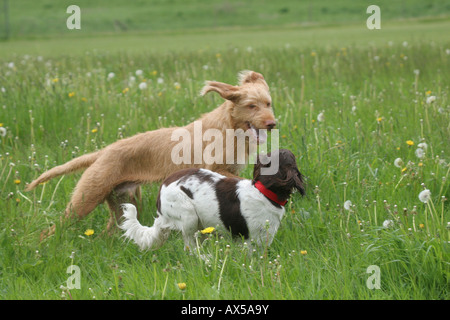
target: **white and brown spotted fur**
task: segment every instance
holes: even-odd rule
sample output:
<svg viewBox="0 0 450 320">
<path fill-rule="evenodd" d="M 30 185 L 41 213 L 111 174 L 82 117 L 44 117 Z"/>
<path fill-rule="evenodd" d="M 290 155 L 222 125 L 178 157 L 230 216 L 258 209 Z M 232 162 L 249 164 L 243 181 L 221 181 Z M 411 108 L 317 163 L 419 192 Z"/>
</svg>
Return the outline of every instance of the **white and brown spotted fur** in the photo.
<svg viewBox="0 0 450 320">
<path fill-rule="evenodd" d="M 213 227 L 230 231 L 235 236 L 252 239 L 259 245 L 264 244 L 270 245 L 277 231 L 285 211 L 284 206 L 279 204 L 289 199 L 293 189 L 297 189 L 302 195 L 305 193 L 302 176 L 297 167 L 294 154 L 288 150 L 283 149 L 274 152 L 279 152 L 279 170 L 273 175 L 260 175 L 261 168 L 271 164 L 262 165 L 260 158 L 254 168 L 253 180 L 226 177 L 220 174 L 204 169 L 187 169 L 181 170 L 168 177 L 161 186 L 157 201 L 157 216 L 152 227 L 142 226 L 137 219 L 137 209 L 131 204 L 123 204 L 124 220 L 120 226 L 125 232 L 124 236 L 132 240 L 142 249 L 155 249 L 161 246 L 169 235 L 171 230 L 181 231 L 186 248 L 193 248 L 195 244 L 195 232 L 208 227 Z M 269 199 L 254 186 L 259 181 L 267 189 L 277 196 L 277 203 Z"/>
</svg>

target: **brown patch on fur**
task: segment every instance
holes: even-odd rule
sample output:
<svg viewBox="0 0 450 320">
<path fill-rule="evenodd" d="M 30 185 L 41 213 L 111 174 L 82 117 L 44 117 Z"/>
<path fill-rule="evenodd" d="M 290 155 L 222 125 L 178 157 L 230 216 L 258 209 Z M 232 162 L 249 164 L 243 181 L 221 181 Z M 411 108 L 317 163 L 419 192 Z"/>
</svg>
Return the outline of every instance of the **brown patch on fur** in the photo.
<svg viewBox="0 0 450 320">
<path fill-rule="evenodd" d="M 246 240 L 249 236 L 249 232 L 247 224 L 240 210 L 240 201 L 237 194 L 237 184 L 241 179 L 229 178 L 225 178 L 225 179 L 218 181 L 215 187 L 216 196 L 218 200 L 220 217 L 225 227 L 231 232 L 233 236 L 243 236 Z"/>
</svg>

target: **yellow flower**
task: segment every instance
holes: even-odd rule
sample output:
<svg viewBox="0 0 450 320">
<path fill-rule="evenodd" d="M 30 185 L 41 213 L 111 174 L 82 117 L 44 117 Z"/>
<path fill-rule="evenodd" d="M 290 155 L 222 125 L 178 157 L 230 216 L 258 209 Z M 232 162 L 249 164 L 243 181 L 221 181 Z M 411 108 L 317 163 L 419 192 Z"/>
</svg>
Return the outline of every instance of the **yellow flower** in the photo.
<svg viewBox="0 0 450 320">
<path fill-rule="evenodd" d="M 3 127 L 3 123 L 0 123 L 0 127 Z"/>
<path fill-rule="evenodd" d="M 401 170 L 402 173 L 406 171 L 408 169 L 406 167 Z"/>
<path fill-rule="evenodd" d="M 99 129 L 95 128 L 90 131 L 93 133 L 95 133 L 99 131 L 97 130 Z"/>
<path fill-rule="evenodd" d="M 21 183 L 21 180 L 19 179 L 15 179 L 14 181 L 15 185 L 16 183 L 17 185 Z"/>
<path fill-rule="evenodd" d="M 419 167 L 422 167 L 423 165 L 422 161 L 421 163 L 420 161 L 418 164 Z"/>
<path fill-rule="evenodd" d="M 316 56 L 316 52 L 312 51 L 314 52 L 311 52 L 311 57 L 315 57 Z"/>
<path fill-rule="evenodd" d="M 127 88 L 126 88 L 122 90 L 123 94 L 126 94 L 129 90 L 128 86 Z"/>
<path fill-rule="evenodd" d="M 155 76 L 159 73 L 155 70 L 153 70 L 151 74 L 154 76 Z"/>
<path fill-rule="evenodd" d="M 216 55 L 216 58 L 220 58 L 221 56 L 220 52 L 219 54 L 218 52 Z"/>
<path fill-rule="evenodd" d="M 415 143 L 411 140 L 407 140 L 406 143 L 408 146 L 413 146 L 414 144 Z"/>
<path fill-rule="evenodd" d="M 84 102 L 88 101 L 87 100 L 87 98 L 83 97 L 80 99 Z"/>
<path fill-rule="evenodd" d="M 70 92 L 68 95 L 69 99 L 70 98 L 74 97 L 75 93 L 76 92 Z"/>
<path fill-rule="evenodd" d="M 157 95 L 159 96 L 157 97 L 161 97 L 163 93 L 161 92 L 160 91 Z"/>
<path fill-rule="evenodd" d="M 181 290 L 185 290 L 187 286 L 186 283 L 179 283 L 177 284 L 179 289 Z"/>
<path fill-rule="evenodd" d="M 419 224 L 419 227 L 422 229 L 425 227 L 424 224 Z"/>
<path fill-rule="evenodd" d="M 212 233 L 215 229 L 214 227 L 209 227 L 207 228 L 206 228 L 202 230 L 201 231 L 202 234 L 208 234 Z"/>
<path fill-rule="evenodd" d="M 306 255 L 307 254 L 307 250 L 302 250 L 299 252 L 303 255 Z"/>
<path fill-rule="evenodd" d="M 87 229 L 84 234 L 87 236 L 90 236 L 94 234 L 94 230 L 92 229 Z"/>
<path fill-rule="evenodd" d="M 52 79 L 53 84 L 54 83 L 56 83 L 60 80 L 57 78 L 56 78 Z"/>
<path fill-rule="evenodd" d="M 377 120 L 377 122 L 381 122 L 383 119 L 383 117 L 378 117 Z"/>
<path fill-rule="evenodd" d="M 433 91 L 430 90 L 426 91 L 426 95 L 430 95 L 432 92 Z"/>
</svg>

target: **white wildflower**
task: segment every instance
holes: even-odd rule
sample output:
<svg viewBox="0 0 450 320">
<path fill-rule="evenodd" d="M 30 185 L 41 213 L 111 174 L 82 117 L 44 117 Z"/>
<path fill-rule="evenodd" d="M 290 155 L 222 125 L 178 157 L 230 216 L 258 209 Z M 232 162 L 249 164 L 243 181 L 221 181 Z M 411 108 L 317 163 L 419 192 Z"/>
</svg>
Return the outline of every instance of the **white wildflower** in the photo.
<svg viewBox="0 0 450 320">
<path fill-rule="evenodd" d="M 317 121 L 322 122 L 325 120 L 324 112 L 321 112 L 317 117 Z"/>
<path fill-rule="evenodd" d="M 344 209 L 346 210 L 350 210 L 352 206 L 352 202 L 349 200 L 348 200 L 344 202 Z"/>
<path fill-rule="evenodd" d="M 0 135 L 1 137 L 5 137 L 7 133 L 7 132 L 6 128 L 2 127 L 0 127 Z"/>
<path fill-rule="evenodd" d="M 426 203 L 430 200 L 431 196 L 431 191 L 427 189 L 424 190 L 419 193 L 419 199 L 421 202 Z"/>
<path fill-rule="evenodd" d="M 429 96 L 428 98 L 427 96 L 426 102 L 427 104 L 431 104 L 432 103 L 436 100 L 436 96 Z"/>
<path fill-rule="evenodd" d="M 423 142 L 421 143 L 420 144 L 419 142 L 418 147 L 424 150 L 425 151 L 426 151 L 428 147 L 427 143 Z"/>
<path fill-rule="evenodd" d="M 136 75 L 137 76 L 142 76 L 143 74 L 143 70 L 139 69 L 138 70 L 137 69 L 135 73 Z"/>
<path fill-rule="evenodd" d="M 394 221 L 392 220 L 388 220 L 390 219 L 386 220 L 383 223 L 383 227 L 386 228 L 390 228 L 394 226 Z"/>
<path fill-rule="evenodd" d="M 400 158 L 398 158 L 394 160 L 394 165 L 399 168 L 402 168 L 404 163 L 402 159 Z"/>
<path fill-rule="evenodd" d="M 157 83 L 159 84 L 163 84 L 164 83 L 164 79 L 160 77 L 158 78 L 157 79 Z"/>
<path fill-rule="evenodd" d="M 111 72 L 110 72 L 107 77 L 108 79 L 109 80 L 115 77 L 115 73 Z"/>
<path fill-rule="evenodd" d="M 142 90 L 148 89 L 147 88 L 147 83 L 145 82 L 141 82 L 139 85 L 139 89 Z"/>
<path fill-rule="evenodd" d="M 417 148 L 415 152 L 416 157 L 420 158 L 418 159 L 423 159 L 425 157 L 425 153 L 423 149 L 421 148 Z"/>
</svg>

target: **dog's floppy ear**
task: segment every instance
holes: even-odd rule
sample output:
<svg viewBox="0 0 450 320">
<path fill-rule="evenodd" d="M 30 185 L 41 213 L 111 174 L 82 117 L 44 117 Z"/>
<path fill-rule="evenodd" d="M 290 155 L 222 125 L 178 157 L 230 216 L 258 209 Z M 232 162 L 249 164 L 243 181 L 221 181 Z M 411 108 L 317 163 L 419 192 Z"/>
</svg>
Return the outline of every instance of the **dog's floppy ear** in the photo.
<svg viewBox="0 0 450 320">
<path fill-rule="evenodd" d="M 237 100 L 239 97 L 239 87 L 224 83 L 213 81 L 207 81 L 202 89 L 200 93 L 203 97 L 207 92 L 214 91 L 220 94 L 222 98 L 233 101 Z"/>
<path fill-rule="evenodd" d="M 270 163 L 270 158 L 267 157 L 267 155 L 261 154 L 260 153 L 257 157 L 257 161 L 255 165 L 254 164 L 253 177 L 253 181 L 255 181 L 259 180 L 261 173 L 261 168 L 265 165 L 263 164 L 269 165 Z"/>
<path fill-rule="evenodd" d="M 268 88 L 268 86 L 262 74 L 253 71 L 247 70 L 243 70 L 245 71 L 241 71 L 238 75 L 239 85 L 243 85 L 247 83 L 254 83 L 259 82 L 263 84 Z"/>
<path fill-rule="evenodd" d="M 304 185 L 303 176 L 298 169 L 295 169 L 296 172 L 293 177 L 295 183 L 295 187 L 300 193 L 303 196 L 306 194 Z"/>
</svg>

